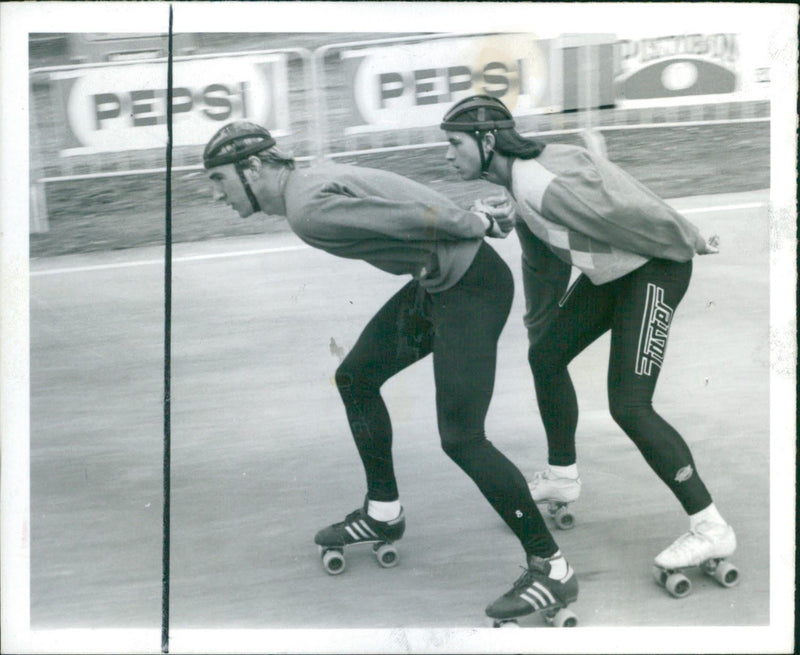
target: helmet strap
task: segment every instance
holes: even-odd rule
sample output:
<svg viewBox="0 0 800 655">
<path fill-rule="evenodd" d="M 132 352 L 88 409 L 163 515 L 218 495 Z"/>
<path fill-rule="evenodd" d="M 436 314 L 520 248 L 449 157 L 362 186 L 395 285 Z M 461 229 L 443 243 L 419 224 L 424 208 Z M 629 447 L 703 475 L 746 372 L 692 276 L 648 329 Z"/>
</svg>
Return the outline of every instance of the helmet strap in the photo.
<svg viewBox="0 0 800 655">
<path fill-rule="evenodd" d="M 481 178 L 485 179 L 489 173 L 489 168 L 491 164 L 494 153 L 493 149 L 489 151 L 488 155 L 485 160 L 482 164 L 482 169 Z"/>
<path fill-rule="evenodd" d="M 488 176 L 490 167 L 494 153 L 494 149 L 489 151 L 488 155 L 484 154 L 482 139 L 482 137 L 486 132 L 475 131 L 474 136 L 477 143 L 481 162 L 481 172 L 480 176 L 483 180 Z"/>
<path fill-rule="evenodd" d="M 254 211 L 257 212 L 262 211 L 259 203 L 253 192 L 251 187 L 244 174 L 244 166 L 241 165 L 241 162 L 236 162 L 235 167 L 246 194 L 251 204 Z"/>
</svg>

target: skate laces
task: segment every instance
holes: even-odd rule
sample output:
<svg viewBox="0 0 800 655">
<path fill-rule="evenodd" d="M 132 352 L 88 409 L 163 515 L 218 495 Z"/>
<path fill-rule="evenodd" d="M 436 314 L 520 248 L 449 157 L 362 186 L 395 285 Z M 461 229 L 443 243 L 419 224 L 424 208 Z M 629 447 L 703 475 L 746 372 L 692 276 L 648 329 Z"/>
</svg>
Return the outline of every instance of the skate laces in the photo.
<svg viewBox="0 0 800 655">
<path fill-rule="evenodd" d="M 555 478 L 550 476 L 548 469 L 543 471 L 538 471 L 534 472 L 532 480 L 532 484 L 537 485 L 543 481 L 547 480 L 551 480 Z"/>
<path fill-rule="evenodd" d="M 551 581 L 546 571 L 539 568 L 534 568 L 529 565 L 528 567 L 519 566 L 519 567 L 523 572 L 515 582 L 512 587 L 511 593 L 513 593 L 528 587 L 539 578 L 546 578 Z"/>
<path fill-rule="evenodd" d="M 556 474 L 549 469 L 534 472 L 530 484 L 536 486 L 544 482 L 554 482 L 562 485 L 579 484 L 580 480 L 579 478 L 561 477 Z"/>
<path fill-rule="evenodd" d="M 531 569 L 520 566 L 519 568 L 523 570 L 523 572 L 516 581 L 515 581 L 509 594 L 513 594 L 522 589 L 529 587 L 534 579 L 535 572 Z"/>
<path fill-rule="evenodd" d="M 337 523 L 332 527 L 344 527 L 347 525 L 354 523 L 365 516 L 362 511 L 362 508 L 359 508 L 348 514 L 343 521 Z"/>
<path fill-rule="evenodd" d="M 694 555 L 702 542 L 709 544 L 711 543 L 710 539 L 705 535 L 693 529 L 690 530 L 679 537 L 668 550 L 675 555 Z"/>
</svg>

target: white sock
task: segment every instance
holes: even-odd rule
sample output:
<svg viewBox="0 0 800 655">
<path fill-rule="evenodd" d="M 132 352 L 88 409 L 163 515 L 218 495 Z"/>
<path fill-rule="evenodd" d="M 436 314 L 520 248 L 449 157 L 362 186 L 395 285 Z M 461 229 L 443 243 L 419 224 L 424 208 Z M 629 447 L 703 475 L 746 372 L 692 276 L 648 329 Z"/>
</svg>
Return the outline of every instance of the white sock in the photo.
<svg viewBox="0 0 800 655">
<path fill-rule="evenodd" d="M 560 580 L 566 576 L 568 572 L 568 565 L 566 560 L 559 550 L 549 559 L 551 569 L 549 576 L 551 579 Z"/>
<path fill-rule="evenodd" d="M 713 503 L 706 508 L 696 513 L 689 516 L 690 524 L 690 529 L 693 530 L 702 522 L 708 521 L 714 523 L 725 524 L 726 522 L 717 509 L 714 503 Z"/>
<path fill-rule="evenodd" d="M 398 517 L 401 511 L 401 504 L 399 499 L 394 501 L 378 501 L 368 500 L 367 514 L 372 518 L 383 522 L 390 521 Z"/>
<path fill-rule="evenodd" d="M 567 478 L 575 480 L 579 477 L 578 474 L 577 464 L 576 463 L 566 466 L 562 466 L 548 465 L 548 467 L 555 477 L 562 478 Z"/>
</svg>

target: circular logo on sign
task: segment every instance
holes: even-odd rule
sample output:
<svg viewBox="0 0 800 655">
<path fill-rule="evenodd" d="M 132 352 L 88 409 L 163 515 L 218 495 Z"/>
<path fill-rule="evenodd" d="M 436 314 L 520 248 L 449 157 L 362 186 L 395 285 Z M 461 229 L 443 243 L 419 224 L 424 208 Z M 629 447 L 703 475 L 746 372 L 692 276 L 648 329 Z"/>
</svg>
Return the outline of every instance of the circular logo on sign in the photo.
<svg viewBox="0 0 800 655">
<path fill-rule="evenodd" d="M 688 89 L 694 85 L 698 78 L 698 71 L 696 66 L 692 62 L 684 61 L 671 63 L 663 69 L 661 76 L 661 80 L 664 87 L 671 91 L 676 91 Z"/>
</svg>

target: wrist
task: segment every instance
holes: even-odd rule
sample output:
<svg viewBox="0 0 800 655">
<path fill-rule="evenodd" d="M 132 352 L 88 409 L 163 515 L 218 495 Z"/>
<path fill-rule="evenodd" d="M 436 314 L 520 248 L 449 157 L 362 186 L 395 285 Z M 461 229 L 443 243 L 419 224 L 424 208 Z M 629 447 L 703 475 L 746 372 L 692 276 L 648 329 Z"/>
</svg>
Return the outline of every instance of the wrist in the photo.
<svg viewBox="0 0 800 655">
<path fill-rule="evenodd" d="M 483 212 L 475 212 L 480 218 L 484 228 L 484 233 L 487 237 L 494 231 L 496 223 L 492 216 Z"/>
<path fill-rule="evenodd" d="M 699 234 L 698 234 L 695 240 L 695 253 L 701 254 L 706 248 L 707 242 L 706 238 Z"/>
</svg>

